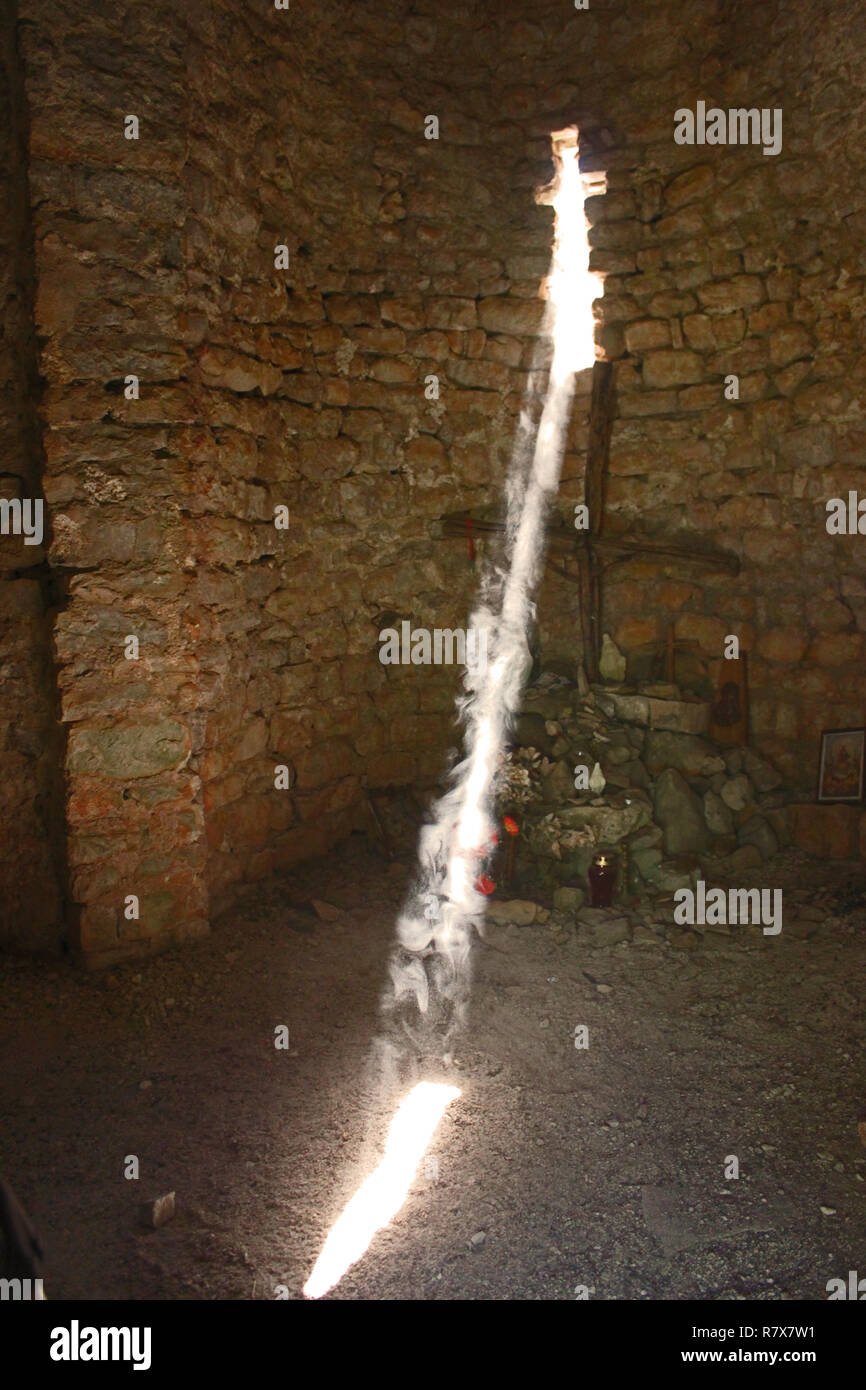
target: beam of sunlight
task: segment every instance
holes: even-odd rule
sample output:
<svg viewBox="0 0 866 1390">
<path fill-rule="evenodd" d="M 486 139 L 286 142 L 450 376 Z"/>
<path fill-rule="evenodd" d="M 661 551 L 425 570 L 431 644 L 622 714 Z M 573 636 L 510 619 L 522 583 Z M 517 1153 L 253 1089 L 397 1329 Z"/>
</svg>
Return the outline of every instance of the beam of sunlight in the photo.
<svg viewBox="0 0 866 1390">
<path fill-rule="evenodd" d="M 547 280 L 548 312 L 545 328 L 553 349 L 548 385 L 534 446 L 528 480 L 511 533 L 510 561 L 503 588 L 500 614 L 493 621 L 492 659 L 487 669 L 468 683 L 473 695 L 467 715 L 467 755 L 453 792 L 441 800 L 436 824 L 425 832 L 429 842 L 444 849 L 445 873 L 434 887 L 447 894 L 447 906 L 432 934 L 436 951 L 447 953 L 463 943 L 467 923 L 482 910 L 475 874 L 466 856 L 489 839 L 492 828 L 492 788 L 508 722 L 518 707 L 527 634 L 533 614 L 533 593 L 539 578 L 547 509 L 557 487 L 576 373 L 595 361 L 593 302 L 601 293 L 600 278 L 589 270 L 590 251 L 584 206 L 586 191 L 579 167 L 576 129 L 553 136 L 557 175 L 550 199 L 555 211 L 555 238 L 550 272 Z M 422 924 L 405 917 L 398 929 L 404 944 L 411 950 L 425 937 Z"/>
<path fill-rule="evenodd" d="M 590 250 L 584 198 L 599 182 L 580 174 L 577 129 L 569 128 L 551 136 L 557 176 L 547 190 L 540 190 L 540 200 L 551 203 L 555 214 L 554 243 L 546 290 L 548 304 L 542 333 L 553 349 L 546 390 L 534 440 L 530 413 L 524 412 L 505 492 L 508 499 L 507 555 L 495 610 L 485 595 L 472 617 L 471 627 L 489 631 L 490 661 L 485 669 L 466 672 L 463 711 L 467 756 L 455 771 L 453 788 L 438 801 L 432 821 L 422 831 L 419 854 L 426 881 L 397 921 L 397 937 L 405 955 L 395 954 L 391 968 L 394 1002 L 402 1007 L 412 999 L 423 1016 L 435 1002 L 429 986 L 431 979 L 441 997 L 444 980 L 454 1025 L 459 1026 L 468 993 L 468 974 L 472 926 L 484 912 L 484 897 L 478 890 L 478 849 L 489 841 L 495 826 L 494 785 L 510 722 L 517 716 L 528 659 L 528 635 L 535 610 L 533 599 L 541 574 L 547 513 L 557 489 L 573 394 L 575 372 L 591 366 L 595 359 L 593 302 L 603 293 L 600 277 L 589 270 Z M 421 907 L 436 897 L 439 905 L 434 913 Z"/>
<path fill-rule="evenodd" d="M 602 288 L 599 276 L 589 270 L 590 250 L 585 209 L 586 190 L 579 169 L 577 145 L 563 142 L 558 149 L 560 161 L 558 186 L 553 202 L 555 213 L 555 243 L 552 270 L 549 279 L 549 292 L 554 311 L 553 330 L 554 356 L 551 371 L 551 386 L 560 385 L 573 373 L 592 366 L 595 360 L 593 301 L 601 296 Z"/>
<path fill-rule="evenodd" d="M 506 563 L 489 571 L 471 626 L 492 633 L 490 663 L 466 670 L 462 714 L 465 722 L 467 756 L 455 771 L 453 787 L 437 803 L 433 820 L 423 828 L 418 849 L 423 881 L 397 921 L 397 943 L 389 967 L 391 986 L 386 1005 L 397 1025 L 394 1056 L 412 1035 L 408 1019 L 433 1015 L 436 1030 L 445 1018 L 443 1061 L 450 1061 L 450 1038 L 462 1022 L 469 988 L 471 933 L 487 901 L 479 884 L 480 860 L 495 831 L 494 782 L 510 724 L 517 714 L 529 661 L 528 636 L 534 614 L 534 597 L 541 575 L 547 514 L 558 487 L 574 388 L 574 374 L 595 361 L 593 302 L 601 293 L 600 278 L 591 273 L 584 201 L 588 186 L 578 168 L 578 132 L 572 128 L 552 136 L 557 175 L 545 198 L 555 209 L 555 234 L 543 333 L 553 350 L 541 415 L 534 431 L 530 409 L 523 410 L 507 483 Z M 446 1107 L 461 1093 L 451 1086 L 422 1082 L 406 1096 L 391 1123 L 384 1159 L 357 1191 L 331 1230 L 303 1292 L 309 1298 L 319 1298 L 336 1285 L 403 1205 L 415 1172 Z"/>
<path fill-rule="evenodd" d="M 312 1299 L 320 1298 L 338 1283 L 349 1268 L 363 1256 L 377 1232 L 388 1224 L 402 1207 L 419 1164 L 448 1105 L 462 1094 L 456 1087 L 437 1083 L 423 1082 L 415 1086 L 399 1107 L 389 1127 L 384 1156 L 378 1167 L 362 1184 L 330 1231 L 320 1255 L 303 1289 L 305 1296 Z"/>
</svg>

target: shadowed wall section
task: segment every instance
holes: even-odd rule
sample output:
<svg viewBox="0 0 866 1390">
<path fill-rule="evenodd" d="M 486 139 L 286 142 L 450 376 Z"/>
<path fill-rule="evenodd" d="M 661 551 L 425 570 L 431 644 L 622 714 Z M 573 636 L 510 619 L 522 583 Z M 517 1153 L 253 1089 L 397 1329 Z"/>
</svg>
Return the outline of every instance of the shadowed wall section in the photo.
<svg viewBox="0 0 866 1390">
<path fill-rule="evenodd" d="M 63 931 L 61 892 L 64 824 L 60 743 L 51 655 L 51 623 L 46 609 L 51 599 L 45 563 L 45 546 L 26 544 L 22 535 L 0 535 L 0 880 L 0 942 L 37 948 L 57 947 Z M 13 4 L 0 4 L 0 183 L 3 212 L 0 222 L 0 491 L 1 499 L 41 499 L 40 467 L 41 448 L 36 406 L 39 387 L 32 310 L 33 282 L 32 244 L 27 179 L 27 112 L 17 48 Z"/>
</svg>

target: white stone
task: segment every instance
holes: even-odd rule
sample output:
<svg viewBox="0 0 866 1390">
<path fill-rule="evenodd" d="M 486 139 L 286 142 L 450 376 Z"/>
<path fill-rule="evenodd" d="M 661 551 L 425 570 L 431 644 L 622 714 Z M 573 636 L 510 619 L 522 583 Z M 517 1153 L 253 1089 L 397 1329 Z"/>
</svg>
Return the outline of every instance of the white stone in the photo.
<svg viewBox="0 0 866 1390">
<path fill-rule="evenodd" d="M 604 680 L 619 683 L 624 682 L 626 675 L 626 659 L 608 633 L 603 633 L 602 648 L 599 663 L 599 672 Z"/>
<path fill-rule="evenodd" d="M 509 922 L 519 926 L 525 926 L 531 924 L 537 919 L 538 907 L 536 903 L 526 900 L 511 900 L 507 901 L 492 901 L 487 905 L 487 920 L 497 923 Z"/>
</svg>

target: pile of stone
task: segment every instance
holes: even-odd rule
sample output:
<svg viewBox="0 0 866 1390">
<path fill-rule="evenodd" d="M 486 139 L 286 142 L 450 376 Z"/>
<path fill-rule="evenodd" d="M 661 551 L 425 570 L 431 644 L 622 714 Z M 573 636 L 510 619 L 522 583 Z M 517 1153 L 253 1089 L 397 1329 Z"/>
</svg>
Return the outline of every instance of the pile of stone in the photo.
<svg viewBox="0 0 866 1390">
<path fill-rule="evenodd" d="M 552 901 L 555 889 L 573 888 L 576 905 L 592 862 L 601 852 L 611 856 L 619 875 L 618 897 L 657 897 L 694 884 L 699 878 L 734 881 L 776 853 L 787 838 L 783 776 L 748 747 L 721 747 L 706 736 L 710 706 L 670 684 L 589 686 L 582 677 L 576 683 L 547 672 L 528 690 L 500 776 L 500 806 L 519 824 L 518 853 L 512 888 Z"/>
<path fill-rule="evenodd" d="M 593 908 L 584 903 L 585 893 L 580 887 L 562 886 L 554 890 L 552 911 L 531 900 L 494 898 L 487 907 L 486 920 L 494 926 L 512 933 L 526 927 L 546 927 L 557 944 L 565 945 L 574 939 L 575 932 L 582 947 L 601 949 L 625 946 L 652 947 L 665 942 L 674 948 L 717 947 L 734 943 L 758 948 L 762 941 L 761 926 L 750 928 L 728 923 L 677 925 L 668 900 L 648 903 L 643 899 L 630 903 L 621 901 L 608 908 Z M 862 914 L 847 912 L 831 890 L 792 888 L 803 866 L 789 850 L 774 862 L 774 877 L 784 883 L 784 933 L 786 938 L 809 942 L 819 936 L 851 936 L 861 929 Z M 603 993 L 607 986 L 596 984 Z"/>
</svg>

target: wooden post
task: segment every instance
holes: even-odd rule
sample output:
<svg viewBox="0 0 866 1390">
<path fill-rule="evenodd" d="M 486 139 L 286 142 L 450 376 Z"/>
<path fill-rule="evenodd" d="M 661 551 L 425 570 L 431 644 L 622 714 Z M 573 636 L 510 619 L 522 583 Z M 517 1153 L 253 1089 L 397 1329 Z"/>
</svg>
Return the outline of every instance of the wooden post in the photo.
<svg viewBox="0 0 866 1390">
<path fill-rule="evenodd" d="M 594 363 L 585 474 L 584 495 L 589 514 L 589 543 L 586 549 L 587 563 L 581 566 L 581 608 L 586 646 L 584 663 L 590 682 L 598 681 L 602 634 L 602 571 L 600 559 L 592 541 L 602 535 L 604 525 L 606 481 L 614 408 L 614 387 L 613 368 L 610 362 L 598 360 Z"/>
<path fill-rule="evenodd" d="M 669 623 L 666 630 L 665 671 L 664 680 L 669 683 L 675 683 L 676 662 L 675 651 L 674 628 L 673 623 Z"/>
</svg>

